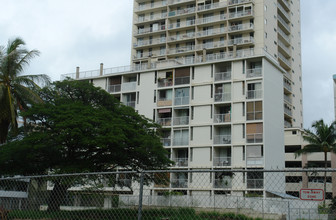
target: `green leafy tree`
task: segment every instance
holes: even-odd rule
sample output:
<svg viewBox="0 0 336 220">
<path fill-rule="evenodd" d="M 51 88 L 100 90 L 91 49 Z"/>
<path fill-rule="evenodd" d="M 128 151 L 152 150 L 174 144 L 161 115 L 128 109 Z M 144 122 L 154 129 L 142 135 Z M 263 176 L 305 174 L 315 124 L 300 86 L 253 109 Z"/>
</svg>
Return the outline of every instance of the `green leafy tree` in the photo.
<svg viewBox="0 0 336 220">
<path fill-rule="evenodd" d="M 303 135 L 303 139 L 308 142 L 308 145 L 307 145 L 302 149 L 295 152 L 295 156 L 299 156 L 303 154 L 307 154 L 319 152 L 323 152 L 324 154 L 324 165 L 325 169 L 327 169 L 328 165 L 327 154 L 330 153 L 336 153 L 336 133 L 335 126 L 336 122 L 334 122 L 329 125 L 327 124 L 321 119 L 312 123 L 312 129 L 305 129 Z M 324 173 L 324 190 L 326 196 L 326 179 L 327 181 L 326 171 Z"/>
<path fill-rule="evenodd" d="M 27 118 L 27 132 L 22 139 L 10 141 L 0 148 L 0 173 L 25 175 L 55 173 L 55 174 L 89 172 L 114 171 L 118 166 L 133 171 L 159 169 L 165 168 L 172 163 L 167 157 L 168 153 L 163 147 L 160 141 L 160 137 L 156 130 L 158 125 L 135 112 L 133 108 L 125 106 L 105 91 L 95 87 L 87 81 L 67 81 L 55 82 L 49 87 L 42 90 L 40 96 L 44 102 L 34 104 L 26 111 L 22 115 Z M 48 207 L 51 210 L 58 210 L 68 188 L 75 184 L 75 180 L 62 181 L 58 179 L 53 181 L 55 185 Z"/>
<path fill-rule="evenodd" d="M 14 131 L 16 131 L 18 126 L 17 119 L 17 109 L 22 111 L 27 109 L 29 104 L 40 102 L 42 101 L 36 92 L 39 87 L 36 83 L 43 82 L 49 83 L 49 77 L 45 75 L 22 75 L 25 68 L 34 57 L 39 55 L 39 51 L 35 50 L 27 50 L 25 47 L 25 42 L 19 37 L 9 41 L 7 47 L 0 46 L 0 123 L 0 144 L 5 143 L 7 138 L 8 132 L 10 128 Z"/>
</svg>

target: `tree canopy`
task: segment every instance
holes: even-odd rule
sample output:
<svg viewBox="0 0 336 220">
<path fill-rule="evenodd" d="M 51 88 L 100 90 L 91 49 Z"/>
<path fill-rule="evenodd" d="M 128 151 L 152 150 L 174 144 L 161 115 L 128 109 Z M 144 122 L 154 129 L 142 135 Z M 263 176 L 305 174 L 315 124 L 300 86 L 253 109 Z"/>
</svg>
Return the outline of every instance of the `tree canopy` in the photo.
<svg viewBox="0 0 336 220">
<path fill-rule="evenodd" d="M 22 75 L 25 69 L 25 68 L 34 57 L 39 55 L 39 51 L 35 50 L 27 50 L 25 47 L 25 42 L 20 38 L 16 38 L 9 41 L 7 47 L 0 46 L 0 123 L 0 144 L 5 143 L 7 138 L 8 132 L 11 129 L 16 132 L 18 126 L 17 119 L 17 110 L 24 110 L 28 108 L 28 105 L 42 101 L 36 92 L 39 87 L 36 83 L 41 82 L 49 83 L 49 78 L 45 75 Z"/>
<path fill-rule="evenodd" d="M 60 82 L 56 82 L 40 91 L 40 96 L 44 102 L 40 103 L 33 103 L 31 107 L 22 114 L 27 120 L 26 134 L 9 142 L 0 148 L 0 173 L 28 175 L 33 174 L 86 172 L 105 171 L 111 171 L 118 167 L 123 167 L 131 170 L 154 169 L 166 168 L 172 162 L 167 158 L 168 153 L 162 146 L 157 130 L 157 125 L 146 118 L 136 113 L 133 108 L 125 106 L 105 91 L 95 87 L 87 81 L 76 81 L 67 80 Z"/>
</svg>

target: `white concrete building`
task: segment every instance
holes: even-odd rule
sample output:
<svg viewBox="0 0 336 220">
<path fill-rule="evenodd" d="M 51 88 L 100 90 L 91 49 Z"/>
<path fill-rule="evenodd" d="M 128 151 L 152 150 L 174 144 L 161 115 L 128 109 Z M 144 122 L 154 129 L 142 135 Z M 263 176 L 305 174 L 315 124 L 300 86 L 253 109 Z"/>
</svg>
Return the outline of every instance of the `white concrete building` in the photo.
<svg viewBox="0 0 336 220">
<path fill-rule="evenodd" d="M 300 1 L 274 0 L 134 0 L 132 48 L 131 66 L 106 69 L 101 66 L 100 71 L 80 72 L 78 67 L 76 73 L 63 75 L 78 79 L 88 79 L 96 85 L 105 89 L 126 105 L 133 107 L 140 113 L 162 125 L 163 145 L 170 153 L 170 157 L 176 164 L 172 169 L 273 169 L 285 167 L 284 141 L 284 127 L 302 127 L 301 57 L 300 18 Z M 220 174 L 208 177 L 202 189 L 193 185 L 193 180 L 197 179 L 197 174 L 193 176 L 186 173 L 174 174 L 170 176 L 171 182 L 169 186 L 152 188 L 155 194 L 164 190 L 179 190 L 189 195 L 195 195 L 210 191 L 215 194 L 228 193 L 242 195 L 251 191 L 266 194 L 267 190 L 285 192 L 285 182 L 275 185 L 270 183 L 271 178 L 261 172 L 259 176 L 239 175 L 233 176 L 243 185 L 236 187 L 230 183 L 236 180 Z"/>
</svg>

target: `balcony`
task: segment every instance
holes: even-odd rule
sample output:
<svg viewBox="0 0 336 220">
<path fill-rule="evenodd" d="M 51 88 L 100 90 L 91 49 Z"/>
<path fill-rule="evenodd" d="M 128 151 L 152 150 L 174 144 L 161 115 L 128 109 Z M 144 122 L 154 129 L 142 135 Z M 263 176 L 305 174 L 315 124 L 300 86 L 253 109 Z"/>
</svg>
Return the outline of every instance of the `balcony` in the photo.
<svg viewBox="0 0 336 220">
<path fill-rule="evenodd" d="M 229 178 L 225 179 L 215 179 L 214 184 L 214 188 L 222 188 L 227 189 L 232 187 L 232 180 Z"/>
<path fill-rule="evenodd" d="M 175 86 L 178 85 L 190 84 L 190 77 L 188 76 L 184 77 L 176 77 L 175 80 Z"/>
<path fill-rule="evenodd" d="M 169 138 L 161 138 L 161 142 L 163 146 L 168 147 L 166 146 L 171 146 L 171 139 Z"/>
<path fill-rule="evenodd" d="M 231 166 L 231 157 L 214 157 L 213 164 L 215 166 Z"/>
<path fill-rule="evenodd" d="M 174 125 L 188 125 L 189 123 L 189 116 L 183 116 L 179 117 L 174 117 Z"/>
<path fill-rule="evenodd" d="M 262 90 L 248 90 L 247 93 L 247 97 L 245 98 L 250 99 L 261 99 L 262 97 Z"/>
<path fill-rule="evenodd" d="M 171 187 L 174 188 L 187 188 L 188 186 L 188 179 L 172 179 L 171 182 Z"/>
<path fill-rule="evenodd" d="M 193 13 L 196 11 L 196 8 L 194 7 L 190 8 L 186 8 L 173 11 L 170 11 L 168 14 L 169 17 L 184 15 L 188 14 Z"/>
<path fill-rule="evenodd" d="M 159 78 L 158 81 L 158 86 L 159 88 L 164 87 L 169 87 L 173 85 L 173 82 L 171 78 L 169 80 L 168 78 L 162 79 Z"/>
<path fill-rule="evenodd" d="M 189 20 L 185 21 L 177 22 L 169 24 L 169 30 L 174 29 L 180 28 L 189 27 L 193 25 L 195 25 L 195 20 Z"/>
<path fill-rule="evenodd" d="M 215 73 L 215 81 L 221 81 L 230 80 L 231 78 L 231 71 L 226 71 L 228 72 L 219 72 Z"/>
<path fill-rule="evenodd" d="M 222 102 L 231 101 L 231 93 L 215 93 L 215 102 Z"/>
<path fill-rule="evenodd" d="M 244 38 L 237 38 L 228 40 L 228 46 L 238 45 L 249 44 L 254 43 L 254 38 L 252 37 L 246 37 Z"/>
<path fill-rule="evenodd" d="M 250 24 L 244 24 L 232 25 L 228 27 L 228 31 L 231 32 L 235 32 L 248 30 L 252 30 L 254 27 L 253 23 L 248 23 Z"/>
<path fill-rule="evenodd" d="M 156 122 L 162 126 L 171 126 L 171 122 L 172 120 L 171 119 L 173 118 L 160 118 L 157 120 L 158 121 Z"/>
<path fill-rule="evenodd" d="M 263 157 L 247 157 L 246 160 L 246 165 L 249 166 L 261 166 L 264 164 L 264 160 Z"/>
<path fill-rule="evenodd" d="M 168 42 L 180 41 L 194 39 L 195 35 L 195 33 L 189 33 L 179 36 L 171 36 L 168 38 Z"/>
<path fill-rule="evenodd" d="M 279 0 L 279 1 L 282 5 L 285 9 L 286 8 L 287 11 L 290 10 L 290 5 L 288 1 L 289 0 Z"/>
<path fill-rule="evenodd" d="M 282 37 L 286 44 L 286 46 L 290 46 L 290 39 L 288 35 L 282 30 L 279 28 L 278 29 L 278 34 Z"/>
<path fill-rule="evenodd" d="M 278 46 L 279 46 L 281 50 L 282 48 L 282 51 L 286 53 L 287 57 L 290 57 L 291 56 L 291 52 L 289 48 L 280 40 L 278 42 Z"/>
<path fill-rule="evenodd" d="M 215 135 L 214 138 L 214 144 L 231 144 L 231 135 Z"/>
<path fill-rule="evenodd" d="M 250 189 L 262 189 L 263 187 L 263 179 L 247 179 L 247 188 Z"/>
<path fill-rule="evenodd" d="M 192 46 L 178 47 L 180 48 L 169 49 L 168 54 L 177 54 L 182 53 L 193 52 L 195 48 L 195 47 L 193 44 Z"/>
<path fill-rule="evenodd" d="M 175 158 L 171 160 L 175 162 L 175 166 L 178 167 L 188 167 L 188 158 Z"/>
<path fill-rule="evenodd" d="M 290 32 L 290 27 L 288 23 L 280 16 L 277 16 L 278 18 L 279 23 L 284 27 L 285 31 L 287 31 L 287 34 L 291 33 Z"/>
<path fill-rule="evenodd" d="M 126 83 L 122 83 L 121 86 L 121 90 L 124 92 L 135 91 L 136 89 L 136 87 L 137 83 L 135 82 L 130 82 Z"/>
<path fill-rule="evenodd" d="M 140 17 L 139 15 L 138 20 L 136 23 L 138 24 L 146 22 L 148 22 L 161 19 L 165 19 L 167 16 L 167 14 L 166 13 L 162 14 L 158 14 L 144 17 Z"/>
<path fill-rule="evenodd" d="M 285 56 L 280 53 L 278 53 L 279 61 L 280 61 L 280 65 L 281 65 L 287 70 L 289 70 L 291 67 L 291 63 Z"/>
<path fill-rule="evenodd" d="M 241 4 L 253 2 L 253 0 L 230 0 L 229 2 L 229 6 L 236 5 L 237 4 Z"/>
<path fill-rule="evenodd" d="M 141 35 L 153 33 L 157 32 L 164 31 L 166 30 L 166 26 L 164 25 L 162 25 L 157 28 L 150 27 L 148 28 L 139 29 L 135 35 Z"/>
<path fill-rule="evenodd" d="M 136 44 L 134 44 L 134 48 L 138 48 L 148 46 L 156 45 L 161 44 L 165 44 L 166 42 L 166 38 L 156 38 L 158 39 L 154 39 L 143 41 L 138 41 L 138 43 Z"/>
<path fill-rule="evenodd" d="M 174 104 L 175 105 L 188 105 L 189 103 L 189 96 L 184 96 L 182 97 L 175 97 Z"/>
<path fill-rule="evenodd" d="M 128 102 L 124 102 L 124 105 L 134 108 L 135 108 L 136 102 L 134 101 L 126 101 Z"/>
<path fill-rule="evenodd" d="M 231 114 L 229 113 L 225 113 L 227 114 L 214 114 L 214 123 L 220 123 L 231 122 Z"/>
<path fill-rule="evenodd" d="M 287 128 L 291 128 L 292 126 L 293 125 L 289 122 L 285 120 L 284 123 L 284 127 Z"/>
<path fill-rule="evenodd" d="M 108 92 L 111 93 L 117 93 L 121 91 L 121 84 L 117 84 L 115 85 L 108 85 Z"/>
<path fill-rule="evenodd" d="M 218 41 L 214 42 L 208 43 L 197 45 L 196 49 L 198 50 L 209 49 L 213 49 L 218 48 L 225 47 L 225 42 L 223 41 Z"/>
<path fill-rule="evenodd" d="M 284 98 L 285 102 L 286 102 L 291 105 L 292 104 L 292 100 L 289 96 L 285 95 L 284 94 Z"/>
<path fill-rule="evenodd" d="M 278 8 L 279 10 L 283 15 L 288 22 L 290 21 L 289 18 L 290 20 L 290 15 L 279 2 L 278 4 Z"/>
<path fill-rule="evenodd" d="M 188 142 L 189 138 L 188 137 L 178 138 L 175 137 L 173 140 L 173 145 L 176 146 L 185 146 L 189 144 L 189 140 Z"/>
<path fill-rule="evenodd" d="M 263 141 L 263 133 L 255 133 L 253 134 L 246 134 L 246 142 L 249 143 L 262 143 Z"/>
<path fill-rule="evenodd" d="M 292 90 L 292 86 L 289 84 L 285 82 L 283 84 L 285 89 L 289 91 L 290 93 Z"/>
<path fill-rule="evenodd" d="M 224 2 L 220 2 L 216 3 L 203 5 L 198 6 L 197 10 L 200 12 L 203 11 L 214 9 L 225 7 L 228 5 Z"/>
<path fill-rule="evenodd" d="M 165 7 L 167 4 L 162 1 L 163 2 L 158 3 L 160 2 L 156 2 L 153 4 L 150 3 L 141 5 L 141 3 L 137 9 L 134 10 L 137 12 L 139 12 L 151 9 L 156 9 L 161 7 Z"/>
<path fill-rule="evenodd" d="M 182 3 L 190 2 L 194 2 L 194 0 L 170 0 L 169 3 L 169 5 L 172 5 Z"/>
<path fill-rule="evenodd" d="M 159 98 L 157 103 L 157 107 L 158 105 L 159 107 L 162 106 L 171 106 L 172 104 L 172 99 L 166 98 Z"/>
<path fill-rule="evenodd" d="M 292 109 L 288 107 L 285 106 L 284 109 L 284 113 L 291 117 L 292 117 Z"/>
<path fill-rule="evenodd" d="M 253 14 L 252 10 L 251 9 L 247 10 L 238 12 L 233 12 L 229 13 L 229 19 L 239 18 L 247 16 L 252 16 Z"/>
<path fill-rule="evenodd" d="M 252 69 L 247 69 L 246 72 L 246 78 L 249 78 L 262 77 L 262 68 L 254 68 Z"/>
<path fill-rule="evenodd" d="M 214 22 L 222 21 L 226 19 L 226 15 L 224 14 L 222 15 L 212 16 L 210 17 L 200 18 L 196 20 L 196 23 L 200 25 L 202 24 L 206 24 Z"/>
</svg>

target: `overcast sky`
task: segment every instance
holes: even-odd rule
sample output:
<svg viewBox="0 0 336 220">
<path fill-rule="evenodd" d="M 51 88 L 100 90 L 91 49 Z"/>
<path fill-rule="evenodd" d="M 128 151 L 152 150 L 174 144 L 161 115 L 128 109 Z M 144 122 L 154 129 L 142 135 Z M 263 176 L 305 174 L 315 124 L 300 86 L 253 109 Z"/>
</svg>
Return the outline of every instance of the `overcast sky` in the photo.
<svg viewBox="0 0 336 220">
<path fill-rule="evenodd" d="M 132 0 L 0 0 L 1 9 L 0 16 L 0 45 L 6 45 L 8 40 L 19 35 L 26 41 L 28 49 L 37 49 L 41 51 L 41 56 L 33 60 L 30 66 L 26 71 L 27 74 L 38 74 L 43 73 L 48 75 L 54 80 L 59 80 L 61 74 L 75 72 L 76 66 L 80 66 L 81 71 L 98 69 L 100 63 L 104 63 L 105 68 L 130 65 L 132 10 Z M 309 127 L 313 121 L 322 118 L 329 123 L 334 119 L 333 98 L 333 88 L 332 75 L 336 73 L 333 65 L 336 60 L 336 25 L 335 0 L 301 0 L 302 48 L 304 120 L 304 127 Z"/>
</svg>

